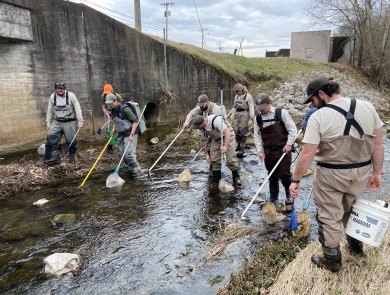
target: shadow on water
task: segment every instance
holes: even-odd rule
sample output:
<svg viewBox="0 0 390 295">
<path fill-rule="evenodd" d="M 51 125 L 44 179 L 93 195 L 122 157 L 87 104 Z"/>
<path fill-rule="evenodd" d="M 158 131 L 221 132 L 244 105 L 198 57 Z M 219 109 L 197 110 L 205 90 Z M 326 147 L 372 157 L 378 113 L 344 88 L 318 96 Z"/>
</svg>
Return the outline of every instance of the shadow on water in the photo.
<svg viewBox="0 0 390 295">
<path fill-rule="evenodd" d="M 240 172 L 243 184 L 242 189 L 226 194 L 221 194 L 217 186 L 211 183 L 208 174 L 208 166 L 202 157 L 198 157 L 191 167 L 192 181 L 187 185 L 178 185 L 175 180 L 192 158 L 194 154 L 182 154 L 173 150 L 165 155 L 151 173 L 153 181 L 147 176 L 147 169 L 157 159 L 149 159 L 142 176 L 133 180 L 123 171 L 118 172 L 126 182 L 122 187 L 109 189 L 104 186 L 108 175 L 92 175 L 86 183 L 82 194 L 68 197 L 64 192 L 79 185 L 80 180 L 69 182 L 56 186 L 0 200 L 0 293 L 9 294 L 213 294 L 228 281 L 231 273 L 239 270 L 244 262 L 244 257 L 255 251 L 253 237 L 241 238 L 231 243 L 219 258 L 212 262 L 206 261 L 202 258 L 213 246 L 213 238 L 221 220 L 238 224 L 237 221 L 258 189 L 263 172 L 254 148 L 250 148 L 247 158 L 240 159 Z M 83 271 L 79 277 L 43 279 L 42 259 L 55 252 L 67 252 L 79 254 Z M 364 191 L 363 198 L 376 199 L 390 188 L 389 166 L 390 154 L 386 151 L 384 186 L 381 192 Z M 248 211 L 246 225 L 267 228 L 261 217 L 259 204 L 254 203 Z M 50 220 L 57 214 L 74 213 L 77 221 L 63 226 L 53 226 Z M 304 198 L 298 198 L 295 209 L 300 212 L 311 185 L 312 177 L 307 177 L 302 182 Z M 309 212 L 311 219 L 311 240 L 316 240 L 315 205 L 311 202 Z M 273 226 L 280 237 L 290 234 L 282 229 L 290 223 L 287 218 Z M 31 203 L 45 197 L 50 201 L 41 207 L 33 207 Z M 227 182 L 231 183 L 231 172 L 225 169 Z M 221 279 L 219 283 L 210 283 L 217 275 Z M 262 242 L 276 236 L 261 236 Z"/>
</svg>

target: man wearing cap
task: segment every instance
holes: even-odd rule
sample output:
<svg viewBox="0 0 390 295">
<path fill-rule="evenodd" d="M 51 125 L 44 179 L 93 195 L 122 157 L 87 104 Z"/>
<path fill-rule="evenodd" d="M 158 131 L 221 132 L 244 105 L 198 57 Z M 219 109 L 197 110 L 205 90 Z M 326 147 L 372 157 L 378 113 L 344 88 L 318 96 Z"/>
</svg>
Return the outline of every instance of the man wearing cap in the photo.
<svg viewBox="0 0 390 295">
<path fill-rule="evenodd" d="M 285 188 L 286 200 L 286 207 L 291 210 L 292 200 L 290 196 L 289 189 L 291 182 L 291 160 L 292 158 L 291 149 L 297 134 L 297 129 L 294 122 L 285 109 L 273 107 L 270 103 L 269 95 L 262 93 L 255 98 L 255 108 L 257 112 L 254 128 L 254 140 L 259 158 L 263 161 L 269 174 L 272 170 L 284 153 L 285 155 L 272 174 L 269 179 L 270 197 L 270 201 L 275 203 L 278 199 L 279 191 L 279 178 Z"/>
<path fill-rule="evenodd" d="M 44 163 L 50 165 L 58 164 L 61 163 L 60 151 L 62 146 L 60 142 L 63 135 L 65 136 L 66 143 L 69 148 L 69 163 L 75 164 L 75 157 L 77 149 L 77 141 L 75 137 L 77 130 L 83 128 L 83 120 L 81 108 L 79 102 L 76 97 L 75 94 L 66 90 L 66 86 L 64 82 L 55 82 L 55 92 L 50 96 L 48 106 L 46 118 L 48 134 L 47 135 L 47 140 L 45 152 L 45 158 Z M 70 148 L 69 146 L 72 141 Z"/>
<path fill-rule="evenodd" d="M 195 115 L 191 128 L 193 129 L 197 129 L 201 137 L 211 138 L 210 157 L 206 149 L 204 149 L 206 160 L 209 164 L 212 164 L 213 170 L 213 182 L 218 182 L 221 178 L 221 158 L 222 154 L 226 154 L 226 165 L 232 172 L 234 186 L 241 186 L 240 177 L 238 171 L 238 162 L 235 153 L 236 142 L 234 132 L 230 124 L 223 120 L 221 116 L 211 115 L 204 117 L 200 115 Z M 221 147 L 221 128 L 223 131 L 223 147 Z"/>
<path fill-rule="evenodd" d="M 101 99 L 102 109 L 107 118 L 110 119 L 111 113 L 112 112 L 108 109 L 106 103 L 105 105 L 106 97 L 107 95 L 111 93 L 114 94 L 118 103 L 122 103 L 122 98 L 119 94 L 114 92 L 111 84 L 105 84 L 104 87 L 103 92 L 101 96 Z M 113 150 L 113 145 L 111 144 L 109 144 L 107 150 L 108 152 L 112 152 Z"/>
<path fill-rule="evenodd" d="M 241 158 L 247 156 L 244 150 L 246 143 L 248 130 L 252 123 L 252 121 L 255 115 L 254 110 L 253 98 L 248 92 L 246 87 L 238 83 L 233 88 L 235 93 L 234 104 L 235 107 L 233 113 L 232 111 L 231 119 L 234 124 L 234 131 L 236 136 L 237 142 L 237 157 Z"/>
<path fill-rule="evenodd" d="M 136 176 L 140 173 L 140 168 L 136 158 L 136 152 L 138 137 L 140 133 L 140 129 L 138 125 L 138 118 L 136 113 L 134 113 L 131 107 L 125 104 L 118 103 L 116 96 L 112 93 L 107 94 L 105 102 L 112 111 L 112 118 L 114 122 L 114 127 L 111 133 L 111 136 L 115 135 L 116 132 L 118 132 L 118 141 L 120 156 L 122 156 L 125 152 L 124 161 L 128 166 L 128 170 L 132 176 Z M 129 147 L 127 146 L 130 141 Z"/>
<path fill-rule="evenodd" d="M 203 115 L 201 116 L 206 117 L 209 115 L 221 115 L 221 107 L 215 103 L 209 101 L 209 97 L 205 94 L 201 94 L 198 98 L 198 102 L 195 108 L 191 110 L 189 114 L 188 114 L 184 123 L 183 124 L 183 129 L 187 128 L 189 125 L 192 119 L 197 115 Z M 210 152 L 211 140 L 208 140 L 208 138 L 204 136 L 201 136 L 201 143 L 203 147 L 207 152 L 210 156 Z M 210 165 L 210 171 L 212 171 L 212 165 Z"/>
<path fill-rule="evenodd" d="M 300 180 L 314 159 L 318 163 L 313 179 L 313 195 L 317 210 L 318 235 L 323 251 L 323 256 L 313 255 L 311 259 L 313 263 L 320 267 L 336 272 L 341 268 L 341 253 L 339 243 L 352 210 L 352 206 L 358 195 L 366 188 L 379 189 L 381 185 L 381 175 L 384 156 L 382 141 L 382 122 L 373 106 L 369 102 L 341 97 L 340 92 L 340 85 L 331 78 L 320 76 L 309 83 L 306 90 L 307 94 L 304 104 L 311 102 L 319 110 L 310 116 L 303 141 L 304 145 L 295 170 L 290 188 L 291 196 L 297 199 L 300 189 Z M 354 256 L 364 256 L 363 243 L 347 235 L 346 249 Z"/>
</svg>

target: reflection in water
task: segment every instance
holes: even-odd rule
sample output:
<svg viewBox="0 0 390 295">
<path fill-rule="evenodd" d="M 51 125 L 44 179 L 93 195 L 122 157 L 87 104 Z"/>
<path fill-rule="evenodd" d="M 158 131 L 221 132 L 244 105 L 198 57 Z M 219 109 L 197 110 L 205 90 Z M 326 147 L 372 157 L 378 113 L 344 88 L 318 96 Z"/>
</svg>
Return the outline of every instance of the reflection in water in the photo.
<svg viewBox="0 0 390 295">
<path fill-rule="evenodd" d="M 63 194 L 79 185 L 79 180 L 34 192 L 14 196 L 0 201 L 0 293 L 11 294 L 213 294 L 228 281 L 231 273 L 239 270 L 243 264 L 245 255 L 250 255 L 254 249 L 250 237 L 232 242 L 219 259 L 213 262 L 207 262 L 201 257 L 213 247 L 212 238 L 221 222 L 260 227 L 273 227 L 278 235 L 287 235 L 281 230 L 289 224 L 288 218 L 274 225 L 267 226 L 261 218 L 259 204 L 253 204 L 246 213 L 249 220 L 239 223 L 239 218 L 256 191 L 263 175 L 262 167 L 258 162 L 253 148 L 247 157 L 240 160 L 240 173 L 244 188 L 227 194 L 221 194 L 217 185 L 212 184 L 208 176 L 208 166 L 200 155 L 191 166 L 192 181 L 188 184 L 179 185 L 174 181 L 193 155 L 176 153 L 174 147 L 161 160 L 152 172 L 153 182 L 146 174 L 133 180 L 123 172 L 118 172 L 126 182 L 122 187 L 109 189 L 104 186 L 107 175 L 91 175 L 81 195 Z M 43 279 L 42 259 L 56 252 L 67 252 L 80 254 L 83 273 L 75 278 Z M 387 149 L 384 173 L 384 186 L 380 192 L 364 191 L 363 197 L 369 199 L 381 198 L 390 189 L 389 154 Z M 53 226 L 50 220 L 57 214 L 76 213 L 76 221 L 62 226 Z M 312 177 L 302 180 L 302 197 L 296 201 L 296 211 L 300 212 L 311 185 Z M 316 239 L 315 207 L 312 201 L 308 211 L 311 218 L 311 241 Z M 33 207 L 31 203 L 45 197 L 50 201 L 41 207 Z M 213 285 L 209 283 L 217 276 L 222 276 L 222 282 Z M 232 183 L 230 171 L 226 170 L 226 181 Z M 156 159 L 151 159 L 145 166 L 153 164 Z M 263 240 L 273 238 L 266 235 Z"/>
</svg>

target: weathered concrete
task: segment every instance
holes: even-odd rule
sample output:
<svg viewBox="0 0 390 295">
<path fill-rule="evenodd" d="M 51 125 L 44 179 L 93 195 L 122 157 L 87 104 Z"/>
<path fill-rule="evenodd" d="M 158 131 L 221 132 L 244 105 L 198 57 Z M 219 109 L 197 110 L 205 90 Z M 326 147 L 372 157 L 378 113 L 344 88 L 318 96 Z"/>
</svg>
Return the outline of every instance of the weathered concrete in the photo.
<svg viewBox="0 0 390 295">
<path fill-rule="evenodd" d="M 32 30 L 30 12 L 28 9 L 21 8 L 16 6 L 0 2 L 0 38 L 5 39 L 15 40 L 22 41 L 33 41 L 33 37 Z"/>
<path fill-rule="evenodd" d="M 3 3 L 14 4 L 19 8 L 30 9 L 33 42 L 0 42 L 0 104 L 5 111 L 0 119 L 1 130 L 0 135 L 0 152 L 5 152 L 24 143 L 36 140 L 45 141 L 46 132 L 45 119 L 48 97 L 53 92 L 54 82 L 58 80 L 65 82 L 68 90 L 74 92 L 80 101 L 85 121 L 85 130 L 96 130 L 104 120 L 99 99 L 105 83 L 110 83 L 124 99 L 138 101 L 142 107 L 147 100 L 155 105 L 159 105 L 159 100 L 163 93 L 159 82 L 164 84 L 164 71 L 163 44 L 85 5 L 59 0 L 4 0 Z M 169 116 L 165 115 L 165 110 L 159 112 L 159 123 L 168 122 L 177 122 L 179 117 L 184 117 L 189 109 L 194 107 L 198 96 L 202 93 L 207 93 L 212 101 L 220 101 L 219 82 L 225 83 L 225 98 L 228 106 L 232 106 L 233 96 L 232 87 L 234 82 L 205 65 L 168 47 L 167 52 L 169 90 L 178 96 L 169 109 Z"/>
</svg>

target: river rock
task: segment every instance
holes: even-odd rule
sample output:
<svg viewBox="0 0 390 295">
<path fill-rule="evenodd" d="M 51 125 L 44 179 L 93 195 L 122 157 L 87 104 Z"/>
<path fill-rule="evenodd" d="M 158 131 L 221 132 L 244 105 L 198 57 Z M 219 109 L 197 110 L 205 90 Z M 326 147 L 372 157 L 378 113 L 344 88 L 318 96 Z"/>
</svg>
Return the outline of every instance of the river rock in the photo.
<svg viewBox="0 0 390 295">
<path fill-rule="evenodd" d="M 73 213 L 69 214 L 60 214 L 56 215 L 53 219 L 53 222 L 58 225 L 66 224 L 69 223 L 73 223 L 76 219 L 76 218 L 75 214 L 71 214 Z"/>
<path fill-rule="evenodd" d="M 44 198 L 42 198 L 35 202 L 33 202 L 33 206 L 41 206 L 46 203 L 48 202 L 48 200 Z"/>
<path fill-rule="evenodd" d="M 156 136 L 155 138 L 153 138 L 149 141 L 153 144 L 158 144 L 159 142 L 159 140 Z"/>
</svg>

